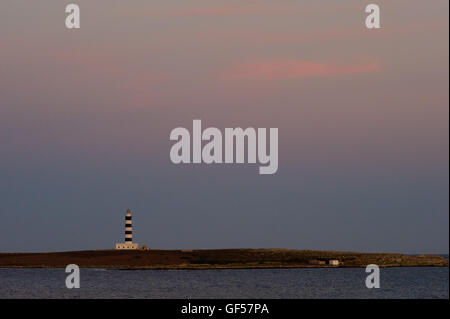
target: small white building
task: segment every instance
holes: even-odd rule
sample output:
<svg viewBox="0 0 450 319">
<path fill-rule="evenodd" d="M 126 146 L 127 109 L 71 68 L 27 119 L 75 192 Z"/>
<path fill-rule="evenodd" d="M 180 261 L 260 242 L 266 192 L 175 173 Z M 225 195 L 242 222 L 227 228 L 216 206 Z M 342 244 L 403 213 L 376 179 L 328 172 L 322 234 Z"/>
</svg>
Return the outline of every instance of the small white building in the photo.
<svg viewBox="0 0 450 319">
<path fill-rule="evenodd" d="M 129 249 L 138 249 L 138 244 L 136 243 L 117 243 L 116 245 L 116 249 L 120 249 L 124 250 Z"/>
<path fill-rule="evenodd" d="M 339 260 L 329 260 L 329 265 L 338 266 L 339 266 L 340 263 Z"/>
<path fill-rule="evenodd" d="M 132 240 L 132 215 L 130 210 L 128 209 L 126 213 L 125 220 L 125 242 L 123 243 L 117 243 L 116 245 L 116 249 L 127 250 L 134 249 L 138 249 L 139 247 L 138 243 L 133 243 Z"/>
</svg>

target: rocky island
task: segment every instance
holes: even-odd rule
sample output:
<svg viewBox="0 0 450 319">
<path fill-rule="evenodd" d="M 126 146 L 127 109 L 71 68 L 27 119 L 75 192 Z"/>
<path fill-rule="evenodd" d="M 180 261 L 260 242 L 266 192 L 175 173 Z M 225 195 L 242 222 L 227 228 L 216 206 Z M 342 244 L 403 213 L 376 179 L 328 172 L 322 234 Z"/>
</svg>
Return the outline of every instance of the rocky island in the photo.
<svg viewBox="0 0 450 319">
<path fill-rule="evenodd" d="M 63 268 L 70 264 L 76 264 L 80 267 L 87 268 L 145 269 L 210 269 L 255 268 L 303 268 L 326 267 L 365 267 L 370 264 L 375 264 L 381 267 L 448 267 L 448 259 L 438 255 L 408 255 L 396 253 L 363 253 L 351 252 L 273 249 L 228 249 L 206 250 L 97 250 L 42 253 L 0 253 L 0 268 Z"/>
</svg>

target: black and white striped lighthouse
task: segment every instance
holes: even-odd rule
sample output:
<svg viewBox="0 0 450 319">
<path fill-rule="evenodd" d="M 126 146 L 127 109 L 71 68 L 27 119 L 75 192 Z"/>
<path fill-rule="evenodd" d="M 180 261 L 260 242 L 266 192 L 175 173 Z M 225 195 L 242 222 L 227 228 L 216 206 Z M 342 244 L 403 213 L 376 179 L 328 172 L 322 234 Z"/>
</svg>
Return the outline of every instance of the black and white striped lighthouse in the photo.
<svg viewBox="0 0 450 319">
<path fill-rule="evenodd" d="M 139 245 L 137 243 L 133 243 L 133 236 L 132 219 L 132 215 L 130 209 L 127 209 L 125 216 L 125 242 L 116 244 L 116 249 L 138 249 Z"/>
<path fill-rule="evenodd" d="M 130 210 L 128 209 L 127 208 L 125 219 L 125 243 L 132 243 L 132 215 Z"/>
</svg>

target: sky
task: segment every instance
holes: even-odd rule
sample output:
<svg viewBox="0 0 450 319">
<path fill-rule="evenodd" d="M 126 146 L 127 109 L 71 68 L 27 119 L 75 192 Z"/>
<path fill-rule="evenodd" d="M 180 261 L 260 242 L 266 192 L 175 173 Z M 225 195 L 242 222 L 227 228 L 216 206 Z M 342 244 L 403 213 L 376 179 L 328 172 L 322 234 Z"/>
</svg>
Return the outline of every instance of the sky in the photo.
<svg viewBox="0 0 450 319">
<path fill-rule="evenodd" d="M 74 0 L 81 8 L 81 29 L 65 29 L 65 0 L 2 0 L 0 8 L 0 251 L 48 251 L 109 249 L 123 240 L 125 209 L 133 211 L 134 241 L 159 249 L 251 248 L 288 248 L 374 252 L 449 253 L 449 4 L 446 0 L 346 1 L 191 0 L 175 1 Z M 201 118 L 203 127 L 279 128 L 279 168 L 275 175 L 258 175 L 258 164 L 174 165 L 170 160 L 170 131 L 178 126 L 192 129 L 192 120 Z M 374 2 L 381 8 L 381 29 L 365 28 L 365 5 Z"/>
</svg>

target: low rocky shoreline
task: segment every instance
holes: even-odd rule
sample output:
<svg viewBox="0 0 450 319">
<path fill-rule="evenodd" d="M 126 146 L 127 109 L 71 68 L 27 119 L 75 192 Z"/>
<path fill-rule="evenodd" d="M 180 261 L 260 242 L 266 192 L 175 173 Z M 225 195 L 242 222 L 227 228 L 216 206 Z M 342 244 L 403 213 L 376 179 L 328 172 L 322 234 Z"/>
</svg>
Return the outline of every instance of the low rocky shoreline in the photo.
<svg viewBox="0 0 450 319">
<path fill-rule="evenodd" d="M 392 253 L 369 253 L 276 249 L 231 249 L 209 250 L 103 250 L 38 253 L 0 253 L 0 268 L 63 268 L 70 264 L 76 264 L 80 267 L 87 268 L 140 269 L 238 269 L 261 268 L 310 268 L 365 267 L 370 264 L 375 264 L 381 267 L 448 267 L 448 259 L 438 255 L 408 255 Z"/>
</svg>

